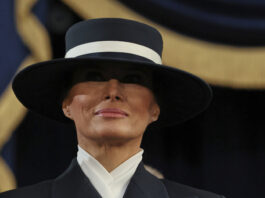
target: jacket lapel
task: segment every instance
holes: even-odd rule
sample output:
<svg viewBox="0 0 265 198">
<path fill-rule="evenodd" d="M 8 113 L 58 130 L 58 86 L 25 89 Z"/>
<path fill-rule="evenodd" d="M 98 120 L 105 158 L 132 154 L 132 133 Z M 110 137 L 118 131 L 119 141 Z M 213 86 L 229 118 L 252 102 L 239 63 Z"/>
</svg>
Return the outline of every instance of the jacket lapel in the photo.
<svg viewBox="0 0 265 198">
<path fill-rule="evenodd" d="M 54 198 L 101 198 L 101 197 L 89 180 L 84 174 L 78 164 L 76 159 L 74 159 L 71 164 L 69 168 L 60 176 L 54 180 L 52 187 L 51 197 Z"/>
<path fill-rule="evenodd" d="M 71 164 L 69 168 L 60 176 L 53 181 L 52 188 L 51 192 L 52 198 L 101 198 L 101 197 L 89 180 L 84 174 L 78 164 L 76 159 L 74 159 Z M 124 195 L 124 198 L 169 198 L 167 191 L 163 183 L 158 179 L 145 170 L 142 161 L 138 167 L 129 184 Z"/>
<path fill-rule="evenodd" d="M 142 162 L 141 162 L 138 167 L 129 184 L 124 195 L 124 198 L 169 198 L 167 191 L 163 183 L 158 179 L 147 171 L 145 169 Z"/>
</svg>

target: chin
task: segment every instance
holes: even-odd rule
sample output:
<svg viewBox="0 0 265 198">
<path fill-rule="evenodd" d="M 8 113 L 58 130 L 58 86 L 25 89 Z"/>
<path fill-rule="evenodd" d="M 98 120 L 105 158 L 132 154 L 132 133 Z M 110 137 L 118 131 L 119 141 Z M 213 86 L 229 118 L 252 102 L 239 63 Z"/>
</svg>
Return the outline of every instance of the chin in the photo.
<svg viewBox="0 0 265 198">
<path fill-rule="evenodd" d="M 97 136 L 102 139 L 109 139 L 123 140 L 127 140 L 132 139 L 140 135 L 137 133 L 137 131 L 131 129 L 133 128 L 129 127 L 127 126 L 129 125 L 112 125 L 108 124 L 104 125 L 104 124 L 97 127 L 96 132 Z"/>
<path fill-rule="evenodd" d="M 100 126 L 97 131 L 99 131 L 97 132 L 103 136 L 119 136 L 117 137 L 122 136 L 120 137 L 125 136 L 129 136 L 127 135 L 132 134 L 132 131 L 126 127 L 118 126 L 120 127 L 110 126 Z"/>
</svg>

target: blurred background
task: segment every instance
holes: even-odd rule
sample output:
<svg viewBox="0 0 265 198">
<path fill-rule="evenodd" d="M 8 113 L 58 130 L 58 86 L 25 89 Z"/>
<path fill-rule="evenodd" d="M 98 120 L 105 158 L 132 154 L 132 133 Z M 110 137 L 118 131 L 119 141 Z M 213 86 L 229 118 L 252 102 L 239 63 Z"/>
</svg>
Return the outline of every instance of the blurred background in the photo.
<svg viewBox="0 0 265 198">
<path fill-rule="evenodd" d="M 136 20 L 149 24 L 159 29 L 164 39 L 164 51 L 163 56 L 164 64 L 185 70 L 203 78 L 212 86 L 214 98 L 208 110 L 193 119 L 179 125 L 166 128 L 162 130 L 150 130 L 146 132 L 142 146 L 144 150 L 144 163 L 156 168 L 163 173 L 165 177 L 180 183 L 222 194 L 229 198 L 265 198 L 265 168 L 265 57 L 265 1 L 254 0 L 112 0 L 0 0 L 0 140 L 0 192 L 15 188 L 33 184 L 46 179 L 54 178 L 65 170 L 76 155 L 77 145 L 74 128 L 57 122 L 28 111 L 19 103 L 13 94 L 10 86 L 12 78 L 17 71 L 31 64 L 53 58 L 64 57 L 64 36 L 66 31 L 72 24 L 84 19 L 103 17 L 118 17 Z"/>
</svg>

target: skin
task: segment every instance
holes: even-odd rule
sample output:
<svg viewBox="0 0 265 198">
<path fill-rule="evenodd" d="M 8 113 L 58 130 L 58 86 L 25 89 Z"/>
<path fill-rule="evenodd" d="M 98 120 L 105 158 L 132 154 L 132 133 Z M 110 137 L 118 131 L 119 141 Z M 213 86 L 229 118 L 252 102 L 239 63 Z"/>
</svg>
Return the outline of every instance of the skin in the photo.
<svg viewBox="0 0 265 198">
<path fill-rule="evenodd" d="M 148 88 L 139 84 L 129 83 L 121 83 L 118 79 L 110 78 L 109 80 L 103 81 L 90 81 L 80 82 L 72 86 L 63 102 L 62 107 L 65 116 L 73 120 L 76 127 L 77 137 L 79 146 L 80 146 L 96 159 L 110 172 L 132 156 L 140 151 L 140 146 L 145 129 L 151 123 L 157 120 L 160 112 L 159 106 L 156 102 L 152 91 Z M 114 108 L 125 112 L 125 114 L 107 113 L 98 113 L 107 108 Z"/>
</svg>

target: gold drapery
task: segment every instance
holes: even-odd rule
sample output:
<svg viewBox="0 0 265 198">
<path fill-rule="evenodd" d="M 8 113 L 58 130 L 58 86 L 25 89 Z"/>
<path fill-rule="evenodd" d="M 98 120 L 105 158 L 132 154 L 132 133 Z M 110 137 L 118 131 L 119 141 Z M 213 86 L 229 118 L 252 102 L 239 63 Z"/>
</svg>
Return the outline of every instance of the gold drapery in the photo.
<svg viewBox="0 0 265 198">
<path fill-rule="evenodd" d="M 36 4 L 37 0 L 15 0 L 15 11 L 16 27 L 19 34 L 23 42 L 29 49 L 30 53 L 23 61 L 18 69 L 19 70 L 24 68 L 29 65 L 37 62 L 46 60 L 51 59 L 51 48 L 49 36 L 46 30 L 36 17 L 31 11 L 32 7 Z M 26 113 L 26 110 L 16 98 L 12 90 L 10 83 L 0 98 L 0 118 L 1 122 L 0 129 L 0 151 L 8 140 L 12 134 L 12 133 L 23 119 Z M 16 188 L 16 181 L 14 176 L 12 172 L 3 159 L 0 156 L 0 192 L 6 191 L 12 189 Z"/>
</svg>

